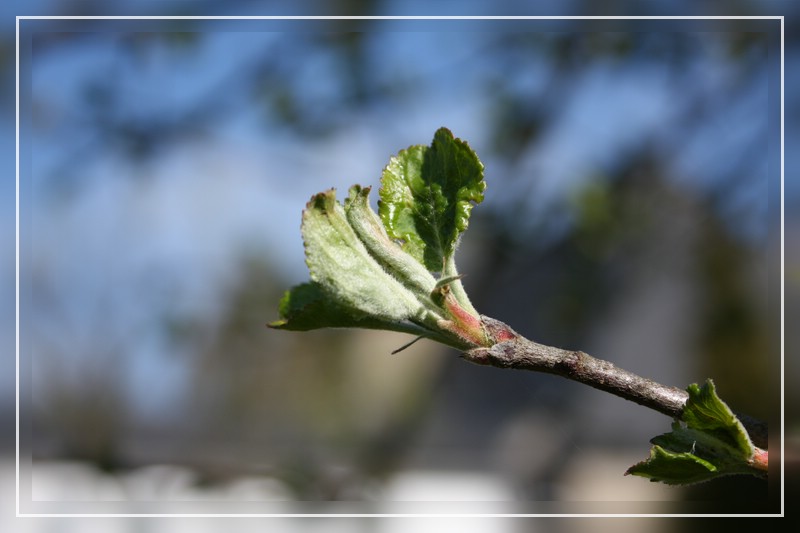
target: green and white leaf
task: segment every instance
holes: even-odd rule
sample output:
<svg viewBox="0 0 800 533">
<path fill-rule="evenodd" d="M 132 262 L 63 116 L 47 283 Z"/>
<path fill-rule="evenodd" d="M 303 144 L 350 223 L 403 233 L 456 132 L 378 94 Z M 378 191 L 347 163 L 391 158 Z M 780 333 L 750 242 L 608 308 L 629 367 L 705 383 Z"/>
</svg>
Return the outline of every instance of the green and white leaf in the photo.
<svg viewBox="0 0 800 533">
<path fill-rule="evenodd" d="M 689 398 L 685 406 L 681 422 L 674 422 L 671 432 L 655 437 L 650 441 L 654 444 L 648 459 L 629 468 L 626 473 L 646 477 L 653 481 L 676 485 L 692 484 L 731 474 L 750 474 L 762 476 L 762 472 L 751 466 L 755 448 L 742 424 L 726 404 L 717 396 L 713 382 L 708 379 L 702 387 L 695 384 L 688 386 Z"/>
<path fill-rule="evenodd" d="M 312 295 L 306 286 L 295 298 L 306 304 L 311 295 L 317 300 L 326 299 L 325 309 L 345 311 L 350 321 L 364 321 L 369 319 L 390 323 L 424 319 L 426 310 L 413 294 L 383 268 L 372 256 L 349 223 L 343 206 L 336 201 L 334 189 L 315 195 L 307 205 L 303 215 L 301 229 L 304 239 L 306 259 L 312 281 L 319 287 Z"/>
<path fill-rule="evenodd" d="M 387 321 L 364 315 L 362 311 L 342 305 L 317 282 L 308 282 L 296 286 L 286 292 L 280 302 L 279 307 L 280 319 L 269 324 L 271 328 L 295 331 L 306 331 L 323 328 L 361 328 L 399 331 L 419 335 L 427 335 L 427 330 L 413 323 L 404 321 Z"/>
<path fill-rule="evenodd" d="M 399 245 L 390 239 L 380 219 L 369 205 L 370 187 L 363 188 L 358 185 L 351 187 L 349 196 L 345 203 L 345 209 L 347 220 L 361 241 L 375 260 L 386 270 L 391 273 L 407 288 L 411 289 L 421 298 L 427 298 L 436 286 L 437 281 L 429 271 L 417 261 L 410 260 L 409 254 L 404 251 Z"/>
</svg>

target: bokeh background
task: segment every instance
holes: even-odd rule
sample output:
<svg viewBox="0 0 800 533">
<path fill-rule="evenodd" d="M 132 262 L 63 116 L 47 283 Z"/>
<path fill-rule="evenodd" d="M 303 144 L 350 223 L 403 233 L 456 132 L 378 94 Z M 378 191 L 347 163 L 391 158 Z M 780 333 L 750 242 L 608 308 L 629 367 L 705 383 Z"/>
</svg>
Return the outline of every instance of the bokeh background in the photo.
<svg viewBox="0 0 800 533">
<path fill-rule="evenodd" d="M 468 509 L 506 513 L 530 502 L 599 503 L 616 512 L 677 512 L 701 501 L 734 504 L 737 512 L 775 512 L 775 493 L 766 481 L 733 477 L 682 490 L 621 476 L 628 466 L 648 456 L 648 439 L 669 429 L 668 418 L 561 378 L 468 365 L 449 348 L 421 341 L 396 356 L 389 353 L 410 339 L 400 334 L 369 331 L 276 332 L 268 329 L 283 290 L 307 278 L 299 229 L 300 211 L 312 193 L 357 184 L 376 186 L 389 156 L 410 144 L 429 143 L 436 128 L 446 126 L 474 147 L 486 166 L 487 198 L 475 211 L 456 258 L 475 307 L 540 342 L 585 351 L 632 371 L 681 387 L 711 377 L 731 407 L 779 425 L 779 144 L 774 27 L 749 21 L 685 22 L 598 21 L 428 22 L 393 21 L 237 22 L 187 21 L 29 21 L 30 53 L 25 60 L 21 201 L 22 337 L 24 440 L 32 456 L 24 487 L 34 502 L 62 502 L 87 512 L 111 501 L 121 509 L 148 509 L 148 503 L 200 501 L 211 511 L 218 502 L 269 502 L 290 513 L 294 502 L 365 502 L 374 512 L 393 512 L 393 501 L 473 502 Z M 799 255 L 787 240 L 786 308 L 797 309 Z M 1 73 L 14 79 L 14 28 L 4 22 Z M 786 91 L 787 153 L 797 144 L 798 99 Z M 786 38 L 787 84 L 795 83 L 799 41 L 790 24 Z M 787 236 L 796 228 L 797 181 L 786 174 Z M 0 376 L 4 420 L 13 420 L 14 374 Z M 790 14 L 790 2 L 744 3 L 746 14 Z M 13 436 L 3 434 L 4 472 L 13 475 Z M 787 457 L 796 463 L 797 424 L 786 427 Z M 13 305 L 4 305 L 3 335 L 13 339 Z M 382 14 L 384 2 L 341 5 Z M 798 393 L 787 386 L 786 407 L 791 420 Z M 14 121 L 14 106 L 4 94 L 3 121 Z M 73 13 L 40 1 L 43 14 Z M 220 14 L 200 2 L 189 15 Z M 787 355 L 798 334 L 787 322 Z M 797 369 L 786 360 L 787 383 L 797 378 Z M 3 196 L 14 197 L 12 180 L 3 180 Z M 3 279 L 12 279 L 14 264 L 4 260 Z M 161 6 L 148 14 L 173 14 Z M 8 250 L 14 234 L 3 232 Z"/>
</svg>

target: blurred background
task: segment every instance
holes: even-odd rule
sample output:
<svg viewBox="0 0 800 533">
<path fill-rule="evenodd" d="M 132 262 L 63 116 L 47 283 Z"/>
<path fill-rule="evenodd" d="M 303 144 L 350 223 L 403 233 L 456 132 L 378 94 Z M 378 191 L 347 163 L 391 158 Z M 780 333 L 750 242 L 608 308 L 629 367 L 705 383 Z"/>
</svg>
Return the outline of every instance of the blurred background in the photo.
<svg viewBox="0 0 800 533">
<path fill-rule="evenodd" d="M 480 512 L 508 512 L 527 502 L 603 502 L 620 512 L 678 512 L 699 501 L 733 503 L 738 512 L 775 512 L 775 492 L 766 481 L 735 476 L 683 490 L 621 475 L 648 454 L 650 438 L 669 430 L 670 419 L 633 404 L 557 377 L 468 365 L 454 350 L 425 341 L 390 356 L 408 336 L 372 331 L 279 332 L 267 329 L 284 289 L 307 279 L 299 228 L 301 211 L 310 195 L 333 186 L 343 192 L 353 183 L 376 186 L 388 157 L 411 144 L 428 144 L 440 125 L 469 142 L 486 165 L 487 197 L 474 214 L 456 257 L 474 306 L 541 343 L 582 350 L 663 383 L 682 387 L 711 377 L 732 409 L 779 424 L 779 199 L 774 37 L 747 21 L 665 24 L 624 21 L 489 22 L 320 21 L 312 23 L 233 23 L 185 20 L 137 23 L 30 21 L 29 100 L 24 102 L 22 216 L 23 393 L 30 416 L 30 500 L 90 509 L 94 503 L 191 502 L 268 502 L 289 513 L 294 502 L 367 502 L 372 512 L 393 512 L 393 502 L 483 502 Z M 789 240 L 800 222 L 792 209 L 800 189 L 786 172 L 786 309 L 797 310 L 800 254 Z M 14 28 L 4 16 L 0 61 L 3 77 L 14 79 Z M 308 13 L 389 13 L 393 3 L 362 1 Z M 786 90 L 787 154 L 797 143 L 798 101 Z M 797 80 L 798 32 L 786 34 L 787 88 Z M 778 2 L 741 3 L 744 14 L 787 14 L 798 7 Z M 14 375 L 0 375 L 3 420 L 13 421 Z M 2 470 L 13 478 L 13 439 L 10 432 L 2 435 Z M 800 426 L 786 426 L 787 459 L 795 466 Z M 75 14 L 54 2 L 38 1 L 41 14 Z M 13 338 L 12 306 L 4 304 L 3 337 Z M 216 15 L 220 11 L 200 2 L 181 14 Z M 13 122 L 12 93 L 3 95 L 2 121 Z M 797 392 L 786 388 L 787 416 L 796 416 Z M 251 4 L 233 1 L 223 14 L 241 14 Z M 13 280 L 14 265 L 6 259 L 2 279 Z M 95 4 L 79 2 L 85 14 L 101 14 Z M 787 326 L 787 353 L 799 333 Z M 12 198 L 12 180 L 3 180 L 3 196 Z M 787 383 L 799 376 L 787 359 Z M 160 4 L 147 14 L 173 14 Z M 14 284 L 2 286 L 9 302 Z M 7 250 L 14 236 L 3 231 Z"/>
</svg>

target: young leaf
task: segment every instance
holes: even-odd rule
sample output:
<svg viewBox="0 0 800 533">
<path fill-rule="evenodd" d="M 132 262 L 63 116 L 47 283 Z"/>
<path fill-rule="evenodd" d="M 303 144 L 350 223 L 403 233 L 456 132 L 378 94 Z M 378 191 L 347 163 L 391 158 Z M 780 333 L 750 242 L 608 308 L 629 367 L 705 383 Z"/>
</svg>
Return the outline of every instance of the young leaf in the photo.
<svg viewBox="0 0 800 533">
<path fill-rule="evenodd" d="M 696 384 L 691 384 L 688 389 L 689 395 L 682 418 L 689 428 L 700 430 L 715 434 L 719 440 L 723 441 L 737 451 L 740 456 L 748 458 L 754 454 L 754 447 L 744 427 L 727 405 L 717 396 L 713 382 L 709 379 L 701 388 Z"/>
<path fill-rule="evenodd" d="M 443 272 L 446 261 L 452 258 L 460 235 L 466 229 L 473 204 L 482 202 L 485 185 L 483 178 L 483 165 L 467 143 L 454 137 L 448 129 L 440 128 L 435 134 L 431 146 L 416 145 L 402 151 L 392 158 L 382 174 L 380 195 L 379 212 L 389 236 L 401 242 L 403 249 L 414 257 L 431 272 Z"/>
<path fill-rule="evenodd" d="M 727 405 L 717 396 L 713 382 L 709 380 L 701 387 L 693 383 L 688 387 L 689 397 L 685 405 L 681 422 L 674 422 L 671 432 L 655 437 L 650 441 L 654 444 L 649 458 L 629 468 L 626 474 L 638 475 L 669 484 L 690 484 L 709 480 L 722 475 L 739 474 L 753 474 L 761 477 L 765 471 L 753 465 L 756 451 L 745 429 Z"/>
<path fill-rule="evenodd" d="M 279 311 L 280 319 L 269 324 L 271 328 L 295 331 L 306 331 L 323 328 L 360 328 L 389 330 L 405 332 L 417 335 L 426 335 L 426 329 L 410 322 L 396 322 L 380 320 L 364 315 L 361 311 L 343 306 L 334 298 L 319 284 L 315 282 L 307 282 L 294 287 L 285 293 L 279 304 Z"/>
<path fill-rule="evenodd" d="M 646 461 L 632 466 L 626 473 L 650 478 L 654 482 L 658 481 L 671 485 L 685 485 L 697 483 L 709 480 L 717 475 L 717 467 L 689 452 L 679 453 L 669 451 L 655 444 L 651 449 L 650 456 Z"/>
<path fill-rule="evenodd" d="M 401 247 L 389 238 L 380 219 L 371 208 L 368 200 L 370 187 L 363 188 L 357 185 L 351 187 L 349 197 L 345 201 L 345 209 L 347 220 L 369 252 L 378 263 L 421 298 L 426 298 L 436 286 L 437 282 L 429 271 L 418 262 L 413 260 Z"/>
<path fill-rule="evenodd" d="M 344 208 L 336 201 L 335 191 L 330 190 L 314 196 L 303 213 L 302 232 L 305 244 L 306 260 L 312 280 L 322 286 L 339 305 L 350 309 L 352 314 L 361 313 L 357 318 L 371 317 L 390 322 L 398 322 L 422 317 L 426 310 L 413 294 L 396 279 L 384 270 L 371 255 L 348 222 Z"/>
</svg>

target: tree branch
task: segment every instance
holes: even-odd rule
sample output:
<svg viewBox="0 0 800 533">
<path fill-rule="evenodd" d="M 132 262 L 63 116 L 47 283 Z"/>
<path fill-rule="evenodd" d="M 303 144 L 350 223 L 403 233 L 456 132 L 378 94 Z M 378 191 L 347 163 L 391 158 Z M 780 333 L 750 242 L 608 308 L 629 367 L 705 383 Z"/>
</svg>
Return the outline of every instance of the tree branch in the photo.
<svg viewBox="0 0 800 533">
<path fill-rule="evenodd" d="M 493 346 L 474 348 L 464 352 L 464 359 L 477 364 L 534 371 L 555 374 L 579 382 L 650 408 L 673 418 L 682 419 L 684 406 L 689 396 L 686 390 L 663 385 L 620 368 L 607 361 L 595 358 L 583 352 L 566 350 L 540 344 L 519 335 L 505 324 L 489 317 L 482 316 L 483 323 L 491 337 L 498 341 Z M 766 449 L 768 445 L 768 428 L 766 423 L 749 417 L 736 414 L 757 447 Z"/>
</svg>

